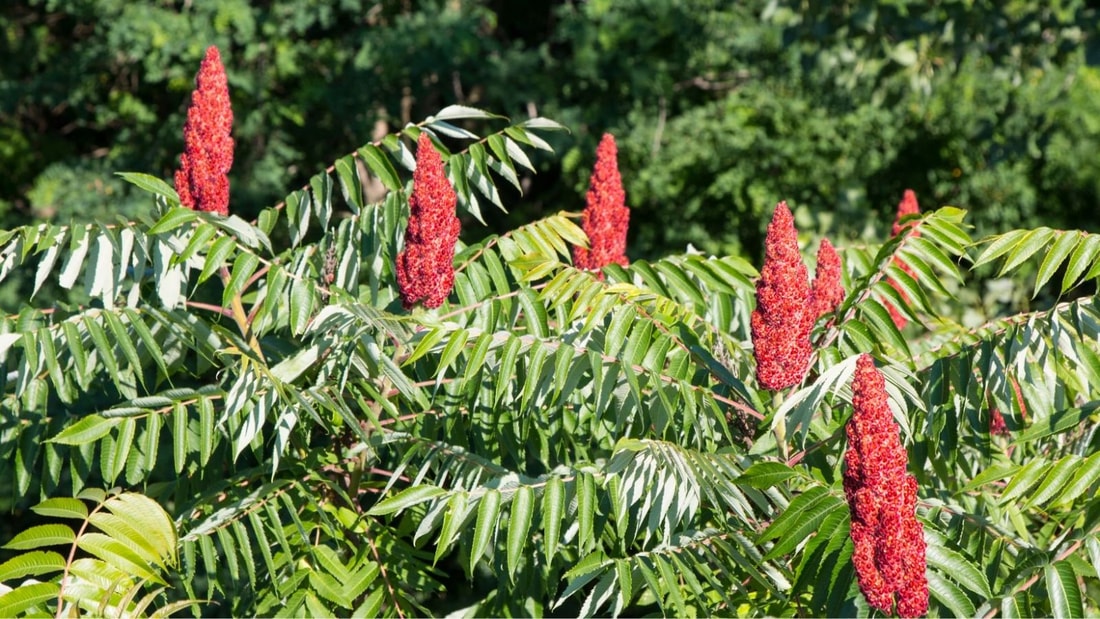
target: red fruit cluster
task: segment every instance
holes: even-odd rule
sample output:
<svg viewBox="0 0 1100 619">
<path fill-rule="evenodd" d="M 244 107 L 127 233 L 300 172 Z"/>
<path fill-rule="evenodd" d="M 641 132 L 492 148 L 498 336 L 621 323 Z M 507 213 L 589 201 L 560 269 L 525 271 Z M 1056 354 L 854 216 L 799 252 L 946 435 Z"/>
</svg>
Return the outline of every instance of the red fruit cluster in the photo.
<svg viewBox="0 0 1100 619">
<path fill-rule="evenodd" d="M 405 248 L 397 257 L 397 278 L 405 309 L 409 309 L 419 302 L 429 309 L 439 307 L 451 293 L 454 283 L 453 263 L 455 246 L 460 230 L 460 223 L 455 211 L 457 196 L 445 176 L 442 159 L 426 133 L 421 133 L 418 141 L 412 195 L 409 201 L 410 215 L 405 235 Z"/>
<path fill-rule="evenodd" d="M 810 336 L 814 323 L 822 314 L 834 311 L 845 295 L 840 282 L 840 260 L 831 244 L 825 239 L 819 249 L 817 271 L 812 291 L 809 283 L 807 270 L 801 259 L 792 215 L 786 202 L 779 202 L 767 230 L 764 265 L 756 285 L 757 304 L 750 321 L 754 349 L 757 382 L 765 389 L 774 390 L 782 389 L 799 383 L 806 374 L 812 350 Z"/>
<path fill-rule="evenodd" d="M 807 325 L 812 325 L 807 301 L 811 297 L 807 270 L 801 259 L 792 215 L 786 202 L 779 202 L 767 229 L 764 264 L 756 286 L 757 305 L 752 314 L 750 323 L 756 361 L 756 375 L 758 383 L 767 390 L 778 390 L 799 383 L 807 371 L 812 350 Z"/>
<path fill-rule="evenodd" d="M 1010 376 L 1009 379 L 1018 406 L 1020 410 L 1022 419 L 1026 421 L 1028 418 L 1028 411 L 1026 403 L 1022 394 L 1018 380 L 1014 377 Z"/>
<path fill-rule="evenodd" d="M 906 229 L 913 226 L 913 221 L 903 224 L 901 220 L 907 216 L 916 215 L 920 213 L 919 205 L 914 191 L 910 189 L 906 189 L 903 194 L 903 199 L 899 202 L 895 219 L 892 227 L 891 236 L 896 236 Z M 919 235 L 918 231 L 915 235 Z"/>
<path fill-rule="evenodd" d="M 228 174 L 233 162 L 234 141 L 231 134 L 233 118 L 225 72 L 217 47 L 211 45 L 206 51 L 197 76 L 184 128 L 184 151 L 180 158 L 180 167 L 175 174 L 175 187 L 182 205 L 197 210 L 225 215 L 229 213 L 229 187 Z"/>
<path fill-rule="evenodd" d="M 1006 436 L 1010 435 L 1004 416 L 998 408 L 992 408 L 989 426 L 990 435 L 997 436 Z"/>
<path fill-rule="evenodd" d="M 589 248 L 575 247 L 573 253 L 575 266 L 581 269 L 598 270 L 611 263 L 627 266 L 628 262 L 625 252 L 629 215 L 629 210 L 625 203 L 625 195 L 617 162 L 617 147 L 612 134 L 604 134 L 598 147 L 596 161 L 586 198 L 587 205 L 582 214 L 582 227 L 589 240 Z"/>
<path fill-rule="evenodd" d="M 921 213 L 915 193 L 910 189 L 906 189 L 898 206 L 895 220 L 892 227 L 891 236 L 895 237 L 902 233 L 908 228 L 914 226 L 913 222 L 902 224 L 901 221 L 904 217 Z M 900 329 L 906 325 L 909 320 L 891 303 L 886 303 L 886 307 L 896 326 Z M 905 263 L 895 258 L 895 264 L 912 277 L 916 276 L 915 271 Z M 892 279 L 888 282 L 897 290 L 903 300 L 908 301 L 907 293 Z M 915 231 L 912 236 L 919 236 L 921 232 Z"/>
<path fill-rule="evenodd" d="M 860 588 L 870 606 L 888 614 L 894 612 L 903 617 L 924 616 L 928 607 L 928 586 L 925 573 L 926 561 L 922 524 L 915 517 L 917 489 L 916 479 L 907 473 L 907 454 L 900 442 L 899 429 L 888 406 L 883 376 L 875 367 L 872 356 L 864 354 L 858 360 L 852 384 L 854 412 L 846 428 L 848 448 L 845 454 L 846 469 L 842 478 L 851 514 L 851 535 L 854 545 L 853 561 Z"/>
<path fill-rule="evenodd" d="M 811 310 L 808 315 L 811 330 L 814 323 L 820 316 L 834 312 L 843 300 L 845 293 L 841 283 L 842 269 L 840 259 L 829 239 L 822 239 L 817 255 L 817 264 L 811 292 L 810 306 Z"/>
</svg>

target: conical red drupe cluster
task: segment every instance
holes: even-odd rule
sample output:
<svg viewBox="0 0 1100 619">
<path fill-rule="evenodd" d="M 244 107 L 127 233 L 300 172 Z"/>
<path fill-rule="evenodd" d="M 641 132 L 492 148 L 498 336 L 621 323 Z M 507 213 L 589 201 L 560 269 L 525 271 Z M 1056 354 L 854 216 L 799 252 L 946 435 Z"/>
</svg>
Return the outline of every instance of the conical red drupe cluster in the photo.
<svg viewBox="0 0 1100 619">
<path fill-rule="evenodd" d="M 912 227 L 912 222 L 902 224 L 901 220 L 908 216 L 920 214 L 919 204 L 914 191 L 910 189 L 906 189 L 903 194 L 903 199 L 899 202 L 895 219 L 892 227 L 891 236 L 896 236 L 908 227 Z M 920 235 L 917 231 L 916 235 Z"/>
<path fill-rule="evenodd" d="M 854 412 L 846 427 L 848 446 L 845 456 L 846 468 L 842 479 L 851 514 L 851 535 L 854 545 L 852 558 L 860 588 L 870 606 L 888 614 L 894 612 L 903 617 L 917 617 L 926 614 L 928 606 L 928 586 L 925 573 L 926 561 L 923 528 L 915 516 L 917 480 L 907 473 L 907 454 L 900 442 L 899 429 L 888 406 L 883 376 L 876 368 L 872 356 L 863 353 L 858 360 L 852 384 Z"/>
<path fill-rule="evenodd" d="M 812 285 L 810 301 L 811 311 L 807 316 L 810 323 L 809 326 L 812 330 L 813 323 L 822 315 L 834 312 L 843 300 L 845 295 L 841 280 L 842 274 L 840 258 L 832 244 L 828 239 L 822 239 L 818 250 L 814 281 Z"/>
<path fill-rule="evenodd" d="M 419 302 L 429 309 L 439 307 L 451 293 L 454 283 L 453 263 L 455 246 L 460 232 L 460 223 L 455 211 L 457 196 L 446 177 L 441 157 L 434 147 L 427 133 L 422 132 L 418 140 L 412 194 L 409 201 L 410 214 L 405 236 L 405 248 L 397 257 L 397 278 L 405 309 L 409 309 Z"/>
<path fill-rule="evenodd" d="M 1021 418 L 1026 422 L 1028 418 L 1028 412 L 1027 405 L 1022 393 L 1019 382 L 1015 377 L 1010 375 L 1009 380 L 1018 406 L 1021 413 Z"/>
<path fill-rule="evenodd" d="M 1006 437 L 1011 435 L 1004 415 L 999 408 L 994 407 L 990 409 L 989 431 L 991 436 L 1001 436 Z M 1009 375 L 1008 379 L 1013 392 L 1012 397 L 1021 414 L 1021 418 L 1026 421 L 1028 417 L 1027 405 L 1025 401 L 1018 381 L 1013 376 Z"/>
<path fill-rule="evenodd" d="M 901 221 L 904 217 L 920 213 L 919 205 L 914 191 L 910 189 L 906 189 L 898 206 L 896 217 L 892 227 L 891 236 L 895 237 L 902 233 L 908 228 L 913 226 L 912 222 L 902 224 Z M 896 326 L 900 329 L 906 325 L 908 320 L 892 303 L 886 302 L 886 307 Z M 911 276 L 915 277 L 916 275 L 912 268 L 900 260 L 895 259 L 895 263 L 904 271 Z M 908 301 L 908 296 L 892 278 L 888 283 L 895 288 L 904 300 Z M 912 236 L 919 236 L 921 232 L 915 231 Z"/>
<path fill-rule="evenodd" d="M 629 263 L 625 253 L 629 216 L 629 210 L 625 203 L 625 195 L 617 162 L 617 147 L 612 134 L 604 134 L 597 149 L 596 161 L 586 197 L 586 207 L 582 214 L 582 227 L 589 239 L 589 248 L 575 247 L 573 251 L 574 263 L 577 268 L 597 271 L 612 263 L 625 266 Z"/>
<path fill-rule="evenodd" d="M 180 159 L 180 167 L 175 174 L 175 187 L 182 205 L 197 210 L 216 213 L 224 216 L 229 214 L 229 187 L 228 174 L 233 162 L 234 141 L 231 134 L 233 119 L 226 76 L 218 48 L 210 45 L 206 51 L 198 73 L 184 128 L 184 151 Z"/>
<path fill-rule="evenodd" d="M 764 265 L 756 285 L 757 305 L 752 314 L 750 323 L 756 361 L 756 375 L 758 383 L 767 390 L 778 390 L 799 383 L 806 374 L 812 350 L 809 335 L 815 316 L 810 317 L 810 287 L 807 270 L 799 252 L 793 218 L 786 202 L 778 202 L 767 230 Z"/>
<path fill-rule="evenodd" d="M 991 408 L 991 415 L 989 423 L 989 432 L 991 436 L 1006 436 L 1010 435 L 1010 431 L 1008 430 L 1005 418 L 998 408 Z"/>
<path fill-rule="evenodd" d="M 756 287 L 757 305 L 751 316 L 751 327 L 758 383 L 765 389 L 778 390 L 800 383 L 807 371 L 812 350 L 810 335 L 815 322 L 820 316 L 835 311 L 845 296 L 841 281 L 842 265 L 834 247 L 827 239 L 823 239 L 819 248 L 814 282 L 812 289 L 799 251 L 793 217 L 785 201 L 780 202 L 773 213 L 765 241 L 765 260 Z"/>
</svg>

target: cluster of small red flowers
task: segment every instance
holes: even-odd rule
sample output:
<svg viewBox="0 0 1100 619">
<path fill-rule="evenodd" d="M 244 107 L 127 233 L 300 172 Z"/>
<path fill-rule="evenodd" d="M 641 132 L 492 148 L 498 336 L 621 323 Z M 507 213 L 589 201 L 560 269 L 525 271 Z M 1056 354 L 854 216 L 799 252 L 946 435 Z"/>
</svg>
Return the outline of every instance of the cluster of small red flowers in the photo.
<svg viewBox="0 0 1100 619">
<path fill-rule="evenodd" d="M 211 45 L 206 51 L 196 78 L 196 83 L 184 128 L 184 151 L 180 159 L 180 168 L 175 174 L 175 187 L 182 205 L 193 209 L 225 215 L 229 212 L 229 187 L 228 174 L 233 162 L 234 143 L 231 134 L 233 118 L 226 76 L 217 47 Z"/>
<path fill-rule="evenodd" d="M 806 316 L 809 321 L 809 328 L 812 329 L 813 324 L 820 316 L 834 312 L 846 296 L 841 282 L 842 268 L 839 256 L 829 239 L 822 239 L 817 255 L 817 263 L 815 271 L 815 277 L 812 285 L 810 305 L 811 310 Z"/>
<path fill-rule="evenodd" d="M 915 517 L 917 489 L 916 479 L 907 473 L 907 454 L 900 442 L 899 429 L 889 410 L 883 377 L 867 353 L 858 359 L 852 384 L 854 412 L 846 428 L 848 448 L 845 454 L 846 469 L 842 478 L 851 514 L 851 535 L 854 545 L 853 560 L 860 588 L 870 606 L 888 614 L 895 610 L 901 617 L 916 617 L 926 614 L 928 606 L 928 585 L 925 573 L 926 561 L 922 524 Z"/>
<path fill-rule="evenodd" d="M 913 222 L 901 223 L 904 217 L 920 213 L 918 202 L 914 191 L 906 189 L 898 206 L 895 220 L 892 227 L 891 236 L 895 237 L 902 233 L 908 228 L 913 226 Z M 886 303 L 886 307 L 894 323 L 900 329 L 906 325 L 909 320 L 891 303 Z M 902 261 L 895 259 L 895 263 L 906 273 L 915 277 L 915 271 Z M 889 282 L 901 296 L 903 300 L 908 301 L 908 297 L 906 293 L 892 278 Z M 912 236 L 919 236 L 921 232 L 915 231 Z"/>
<path fill-rule="evenodd" d="M 910 189 L 906 189 L 903 194 L 903 197 L 898 206 L 895 220 L 892 227 L 891 236 L 896 236 L 908 228 L 913 226 L 913 222 L 902 223 L 903 218 L 920 213 L 919 205 L 914 191 Z M 919 237 L 919 231 L 913 234 Z"/>
<path fill-rule="evenodd" d="M 625 266 L 629 263 L 625 253 L 629 214 L 629 210 L 625 203 L 625 195 L 617 162 L 617 147 L 612 134 L 604 134 L 597 149 L 597 157 L 586 198 L 586 207 L 582 214 L 582 227 L 589 240 L 589 248 L 575 247 L 573 253 L 575 266 L 582 269 L 597 271 L 612 263 Z"/>
<path fill-rule="evenodd" d="M 992 408 L 989 426 L 989 431 L 992 436 L 1009 436 L 1010 433 L 1003 415 L 998 408 Z"/>
<path fill-rule="evenodd" d="M 823 314 L 833 312 L 845 295 L 840 282 L 841 269 L 840 260 L 830 242 L 824 239 L 819 250 L 815 281 L 811 292 L 807 270 L 801 259 L 792 215 L 786 202 L 779 202 L 767 230 L 764 265 L 756 285 L 757 305 L 751 316 L 750 323 L 754 348 L 757 382 L 766 389 L 777 390 L 799 383 L 806 374 L 812 350 L 809 336 L 815 321 Z"/>
<path fill-rule="evenodd" d="M 454 283 L 453 263 L 455 246 L 460 230 L 460 223 L 455 211 L 457 196 L 445 176 L 442 159 L 426 133 L 421 133 L 418 141 L 412 195 L 409 201 L 410 215 L 405 235 L 405 248 L 397 257 L 397 278 L 405 309 L 409 309 L 419 302 L 429 309 L 439 307 L 451 293 Z"/>
<path fill-rule="evenodd" d="M 757 306 L 751 316 L 751 329 L 756 361 L 756 378 L 761 387 L 772 390 L 783 389 L 801 381 L 806 372 L 811 354 L 809 331 L 803 327 L 808 322 L 805 315 L 808 311 L 807 299 L 811 296 L 807 270 L 801 259 L 792 215 L 786 203 L 781 201 L 776 207 L 767 229 L 764 264 L 756 286 Z"/>
<path fill-rule="evenodd" d="M 1018 380 L 1015 377 L 1011 376 L 1009 378 L 1017 404 L 1021 413 L 1021 417 L 1025 422 L 1028 418 L 1028 412 L 1026 403 L 1022 394 Z"/>
</svg>

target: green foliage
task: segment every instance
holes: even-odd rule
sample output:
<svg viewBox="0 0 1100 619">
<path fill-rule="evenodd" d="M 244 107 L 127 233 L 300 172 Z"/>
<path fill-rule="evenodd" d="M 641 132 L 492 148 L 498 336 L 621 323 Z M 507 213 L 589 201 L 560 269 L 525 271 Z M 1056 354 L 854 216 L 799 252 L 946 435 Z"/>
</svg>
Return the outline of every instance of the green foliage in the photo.
<svg viewBox="0 0 1100 619">
<path fill-rule="evenodd" d="M 338 152 L 350 152 L 367 136 L 385 134 L 449 104 L 479 105 L 519 118 L 542 112 L 576 129 L 550 139 L 562 158 L 533 157 L 541 175 L 515 170 L 527 198 L 527 213 L 485 214 L 492 230 L 502 233 L 544 214 L 579 207 L 595 144 L 604 130 L 616 133 L 634 223 L 630 255 L 651 259 L 693 246 L 709 253 L 760 256 L 764 216 L 777 199 L 787 199 L 817 231 L 870 242 L 905 188 L 914 188 L 926 208 L 950 203 L 967 209 L 978 235 L 1041 225 L 1062 228 L 1094 223 L 1100 176 L 1094 156 L 1100 122 L 1096 9 L 1083 0 L 1048 3 L 896 0 L 889 2 L 646 0 L 599 2 L 460 0 L 410 2 L 349 0 L 187 3 L 20 0 L 0 7 L 0 165 L 0 221 L 5 229 L 49 217 L 86 223 L 116 212 L 129 220 L 139 212 L 142 196 L 104 171 L 139 170 L 166 179 L 178 164 L 181 125 L 195 70 L 207 44 L 221 47 L 237 114 L 237 163 L 231 179 L 237 214 L 250 219 Z M 15 312 L 32 282 L 11 280 L 21 291 L 0 296 L 1 306 Z M 503 200 L 518 195 L 505 187 Z"/>
<path fill-rule="evenodd" d="M 453 106 L 353 151 L 252 221 L 183 210 L 166 182 L 133 172 L 119 177 L 146 192 L 151 216 L 105 224 L 37 224 L 0 231 L 0 276 L 30 272 L 34 285 L 83 290 L 88 303 L 31 306 L 0 321 L 0 373 L 5 421 L 0 437 L 4 507 L 54 519 L 81 514 L 89 488 L 122 485 L 142 491 L 104 499 L 105 511 L 128 522 L 87 516 L 118 552 L 104 557 L 56 522 L 22 524 L 6 547 L 16 553 L 0 567 L 4 584 L 63 570 L 62 556 L 37 547 L 76 542 L 103 562 L 88 569 L 98 588 L 64 599 L 94 613 L 104 600 L 130 614 L 177 609 L 203 598 L 205 613 L 224 615 L 598 615 L 868 615 L 855 579 L 841 471 L 855 357 L 867 351 L 877 356 L 920 490 L 918 514 L 925 527 L 932 615 L 1094 615 L 1100 552 L 1098 435 L 1100 304 L 1080 288 L 1097 277 L 1097 244 L 1092 234 L 1036 227 L 973 239 L 965 210 L 949 207 L 926 211 L 905 233 L 884 243 L 841 246 L 847 297 L 811 334 L 816 350 L 808 378 L 779 397 L 756 386 L 749 325 L 757 270 L 742 258 L 693 252 L 606 268 L 602 278 L 571 266 L 571 246 L 587 242 L 572 213 L 556 213 L 458 247 L 454 292 L 438 310 L 402 309 L 393 269 L 408 215 L 413 140 L 424 130 L 436 137 L 462 210 L 473 220 L 510 205 L 505 193 L 558 124 L 541 118 L 518 123 L 465 106 Z M 973 281 L 972 268 L 994 266 L 1011 275 L 1027 264 L 1038 268 L 1037 290 L 1051 284 L 1080 298 L 973 327 L 956 316 L 956 295 Z M 57 599 L 59 579 L 12 590 L 11 613 L 42 611 Z M 120 513 L 111 501 L 157 503 L 175 522 L 150 525 L 151 510 Z M 179 554 L 169 587 L 137 601 L 139 588 L 162 579 Z M 991 409 L 1002 412 L 1012 436 L 990 435 Z M 133 539 L 131 531 L 171 530 L 171 537 Z M 900 332 L 888 313 L 891 304 L 911 320 Z M 370 199 L 367 188 L 376 181 L 387 191 Z"/>
<path fill-rule="evenodd" d="M 0 564 L 0 583 L 12 583 L 15 587 L 0 585 L 0 614 L 7 616 L 38 615 L 53 611 L 59 616 L 79 612 L 112 617 L 142 617 L 155 607 L 154 616 L 168 616 L 199 602 L 188 600 L 166 602 L 170 573 L 178 568 L 178 542 L 175 524 L 160 505 L 148 497 L 135 493 L 107 493 L 101 490 L 85 489 L 74 498 L 57 497 L 44 500 L 31 509 L 39 516 L 77 522 L 76 532 L 67 524 L 41 524 L 27 528 L 3 545 L 5 549 L 26 551 Z M 67 556 L 54 550 L 37 550 L 57 546 L 68 547 Z M 146 584 L 161 585 L 140 597 Z M 93 502 L 95 506 L 90 512 L 85 501 Z M 51 574 L 48 582 L 36 579 Z M 78 550 L 86 555 L 76 559 Z"/>
<path fill-rule="evenodd" d="M 14 173 L 0 180 L 0 198 L 17 201 L 30 216 L 92 222 L 99 214 L 119 212 L 119 201 L 132 204 L 141 197 L 112 182 L 102 170 L 132 169 L 169 177 L 178 164 L 182 143 L 180 132 L 197 67 L 207 45 L 216 44 L 223 50 L 236 114 L 237 164 L 231 178 L 239 214 L 251 216 L 281 195 L 289 181 L 307 181 L 310 168 L 330 158 L 334 148 L 348 151 L 379 124 L 397 127 L 440 107 L 466 89 L 474 99 L 485 83 L 504 84 L 530 62 L 512 64 L 513 52 L 500 41 L 479 31 L 493 28 L 494 14 L 479 2 L 421 2 L 414 9 L 397 2 L 279 0 L 261 5 L 244 1 L 174 4 L 104 0 L 74 3 L 21 0 L 0 7 L 0 125 L 0 162 Z M 518 93 L 502 108 L 515 109 L 527 101 Z M 99 183 L 91 192 L 87 185 L 94 177 Z"/>
</svg>

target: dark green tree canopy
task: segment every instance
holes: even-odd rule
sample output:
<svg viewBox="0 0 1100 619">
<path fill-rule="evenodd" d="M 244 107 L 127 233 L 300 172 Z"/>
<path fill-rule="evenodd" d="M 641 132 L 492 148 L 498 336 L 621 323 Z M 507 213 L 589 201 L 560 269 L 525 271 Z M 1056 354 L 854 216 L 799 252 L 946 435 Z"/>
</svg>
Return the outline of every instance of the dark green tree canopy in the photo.
<svg viewBox="0 0 1100 619">
<path fill-rule="evenodd" d="M 1100 115 L 1095 9 L 1080 0 L 1034 5 L 1028 2 L 720 2 L 713 0 L 635 0 L 617 2 L 484 2 L 475 0 L 407 2 L 351 0 L 193 3 L 92 0 L 70 3 L 21 0 L 0 7 L 0 163 L 11 172 L 0 179 L 0 213 L 14 223 L 41 217 L 86 220 L 139 211 L 131 190 L 107 178 L 112 170 L 140 170 L 166 177 L 178 162 L 182 117 L 195 63 L 207 45 L 218 44 L 226 55 L 238 125 L 239 163 L 233 171 L 233 198 L 238 212 L 253 213 L 277 201 L 287 182 L 304 183 L 310 170 L 359 144 L 362 137 L 400 127 L 450 103 L 482 105 L 517 118 L 536 112 L 556 117 L 574 130 L 554 140 L 562 161 L 538 160 L 544 174 L 524 178 L 534 211 L 578 207 L 597 137 L 607 130 L 619 136 L 629 203 L 636 210 L 632 252 L 652 257 L 687 245 L 759 253 L 765 214 L 779 197 L 825 228 L 854 236 L 888 215 L 904 188 L 914 188 L 925 205 L 953 204 L 972 209 L 976 226 L 1093 222 L 1100 175 L 1094 156 Z M 526 219 L 499 215 L 492 219 L 500 230 Z"/>
</svg>

